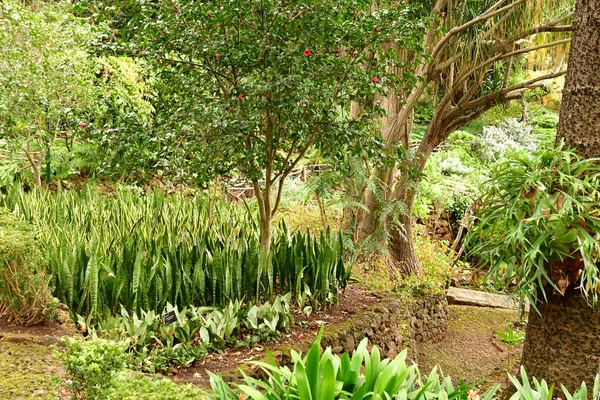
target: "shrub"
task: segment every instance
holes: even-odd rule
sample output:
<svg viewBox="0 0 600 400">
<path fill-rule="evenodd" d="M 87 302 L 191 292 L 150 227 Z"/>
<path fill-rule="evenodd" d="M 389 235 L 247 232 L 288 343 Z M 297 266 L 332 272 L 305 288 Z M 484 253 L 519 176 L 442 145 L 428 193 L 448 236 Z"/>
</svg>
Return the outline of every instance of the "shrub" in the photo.
<svg viewBox="0 0 600 400">
<path fill-rule="evenodd" d="M 327 231 L 315 236 L 309 232 L 290 232 L 284 223 L 274 228 L 271 252 L 266 266 L 259 263 L 260 236 L 257 215 L 250 208 L 201 195 L 191 198 L 157 192 L 146 195 L 123 190 L 108 198 L 89 187 L 81 192 L 59 190 L 56 194 L 43 191 L 25 192 L 16 185 L 8 189 L 6 196 L 0 195 L 0 202 L 36 225 L 36 230 L 47 254 L 56 287 L 55 296 L 77 314 L 96 315 L 106 306 L 114 313 L 123 305 L 128 312 L 146 310 L 161 311 L 168 303 L 179 306 L 224 306 L 231 300 L 249 300 L 267 298 L 274 294 L 292 292 L 295 298 L 301 298 L 309 288 L 313 299 L 324 305 L 337 301 L 338 290 L 346 286 L 349 273 L 346 269 L 341 235 Z"/>
<path fill-rule="evenodd" d="M 229 385 L 219 376 L 211 374 L 212 398 L 219 400 L 236 400 L 244 398 L 255 400 L 298 399 L 318 400 L 331 399 L 399 399 L 422 400 L 428 399 L 463 400 L 471 399 L 486 400 L 496 399 L 495 395 L 499 386 L 493 386 L 480 395 L 479 390 L 468 388 L 462 380 L 460 386 L 454 389 L 450 377 L 438 374 L 435 367 L 428 376 L 422 374 L 417 365 L 407 365 L 406 360 L 407 351 L 402 351 L 395 359 L 382 359 L 378 348 L 374 346 L 371 351 L 367 350 L 367 338 L 362 341 L 351 357 L 346 352 L 341 356 L 332 354 L 331 349 L 320 350 L 320 335 L 304 358 L 292 350 L 293 370 L 285 366 L 277 366 L 273 360 L 269 363 L 255 362 L 263 371 L 264 379 L 255 379 L 244 374 L 242 383 Z M 533 385 L 522 367 L 521 379 L 508 375 L 517 390 L 509 400 L 553 400 L 553 387 L 548 387 L 547 383 L 533 378 Z M 571 395 L 566 388 L 562 387 L 566 400 L 585 400 L 589 398 L 586 384 L 582 383 L 581 387 Z M 596 375 L 591 398 L 597 399 L 600 394 L 600 375 Z"/>
<path fill-rule="evenodd" d="M 11 215 L 7 209 L 0 207 L 0 316 L 8 316 L 9 321 L 24 324 L 31 324 L 40 322 L 52 316 L 51 297 L 49 286 L 49 277 L 46 272 L 47 265 L 30 226 Z"/>
<path fill-rule="evenodd" d="M 509 378 L 517 390 L 509 400 L 541 400 L 560 399 L 561 397 L 554 394 L 554 386 L 550 386 L 543 380 L 539 381 L 534 377 L 532 378 L 533 386 L 529 378 L 526 373 L 525 369 L 521 366 L 521 379 L 509 375 Z M 590 398 L 588 394 L 588 389 L 586 383 L 582 382 L 581 386 L 571 395 L 567 388 L 561 385 L 562 392 L 567 400 L 585 400 L 592 399 L 596 400 L 600 398 L 600 375 L 596 375 Z"/>
<path fill-rule="evenodd" d="M 116 376 L 111 386 L 107 391 L 108 393 L 107 398 L 111 399 L 128 400 L 146 399 L 159 400 L 207 400 L 211 398 L 202 390 L 190 384 L 185 385 L 175 383 L 169 379 L 148 377 L 138 373 L 132 373 L 125 371 Z"/>
<path fill-rule="evenodd" d="M 485 162 L 494 162 L 504 157 L 506 153 L 510 151 L 523 150 L 527 152 L 532 152 L 538 149 L 536 136 L 532 135 L 533 127 L 519 121 L 515 118 L 510 118 L 497 126 L 488 126 L 484 128 L 483 133 L 478 144 L 480 156 Z"/>
<path fill-rule="evenodd" d="M 75 398 L 100 399 L 109 399 L 108 390 L 112 387 L 116 377 L 125 367 L 128 357 L 127 349 L 129 345 L 127 341 L 118 341 L 106 340 L 92 336 L 86 340 L 70 339 L 67 343 L 66 351 L 57 355 L 65 365 L 66 373 L 71 382 L 71 387 Z"/>
</svg>

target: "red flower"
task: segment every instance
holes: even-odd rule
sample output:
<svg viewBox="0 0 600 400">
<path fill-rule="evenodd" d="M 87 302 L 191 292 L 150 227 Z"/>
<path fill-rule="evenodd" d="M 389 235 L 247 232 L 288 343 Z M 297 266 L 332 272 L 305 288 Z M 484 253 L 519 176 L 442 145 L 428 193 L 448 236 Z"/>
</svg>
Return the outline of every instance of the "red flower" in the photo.
<svg viewBox="0 0 600 400">
<path fill-rule="evenodd" d="M 207 15 L 209 18 L 213 16 L 213 14 L 209 12 L 208 14 L 207 12 Z"/>
<path fill-rule="evenodd" d="M 397 0 L 394 4 L 396 7 L 400 5 L 400 4 Z"/>
<path fill-rule="evenodd" d="M 80 129 L 84 129 L 86 125 L 84 122 L 80 122 L 79 125 Z"/>
<path fill-rule="evenodd" d="M 270 99 L 270 93 L 266 93 L 266 99 Z"/>
<path fill-rule="evenodd" d="M 306 55 L 307 57 L 311 55 L 311 53 L 312 55 L 311 50 L 307 49 L 305 49 L 303 53 L 305 57 Z"/>
<path fill-rule="evenodd" d="M 221 57 L 221 56 L 218 52 L 216 55 L 216 59 L 219 61 Z"/>
<path fill-rule="evenodd" d="M 244 98 L 242 94 L 239 94 L 238 97 L 239 100 L 243 102 Z"/>
<path fill-rule="evenodd" d="M 375 77 L 372 78 L 372 82 L 374 83 L 378 83 L 379 82 L 379 78 L 375 76 Z"/>
<path fill-rule="evenodd" d="M 303 333 L 300 333 L 298 336 L 299 339 L 303 339 L 305 337 Z"/>
<path fill-rule="evenodd" d="M 336 58 L 339 58 L 340 57 L 340 53 L 336 53 L 335 57 L 336 55 Z"/>
<path fill-rule="evenodd" d="M 144 50 L 141 52 L 141 56 L 146 56 L 148 54 L 146 50 Z"/>
<path fill-rule="evenodd" d="M 377 26 L 374 30 L 375 33 L 379 33 L 380 31 L 380 30 Z"/>
</svg>

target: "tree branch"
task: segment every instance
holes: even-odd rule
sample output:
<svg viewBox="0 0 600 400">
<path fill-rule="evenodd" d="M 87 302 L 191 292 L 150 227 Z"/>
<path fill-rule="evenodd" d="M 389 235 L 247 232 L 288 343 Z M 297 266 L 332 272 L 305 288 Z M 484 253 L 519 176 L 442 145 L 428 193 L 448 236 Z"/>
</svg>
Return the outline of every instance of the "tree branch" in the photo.
<svg viewBox="0 0 600 400">
<path fill-rule="evenodd" d="M 486 11 L 486 13 L 482 14 L 466 23 L 460 26 L 454 27 L 440 40 L 434 49 L 431 54 L 432 60 L 431 65 L 435 64 L 437 57 L 451 38 L 460 33 L 475 25 L 524 3 L 525 3 L 525 0 L 518 0 L 495 11 Z M 501 0 L 489 9 L 492 10 L 505 0 Z"/>
</svg>

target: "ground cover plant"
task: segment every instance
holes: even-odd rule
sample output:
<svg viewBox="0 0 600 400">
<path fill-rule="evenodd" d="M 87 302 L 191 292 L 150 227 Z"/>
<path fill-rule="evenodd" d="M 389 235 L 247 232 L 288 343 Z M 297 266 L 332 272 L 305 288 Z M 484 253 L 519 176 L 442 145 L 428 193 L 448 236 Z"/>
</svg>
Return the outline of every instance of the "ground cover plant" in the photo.
<svg viewBox="0 0 600 400">
<path fill-rule="evenodd" d="M 181 309 L 168 305 L 165 311 L 174 312 L 174 322 L 165 321 L 160 314 L 153 311 L 129 314 L 123 307 L 121 313 L 113 316 L 107 308 L 104 315 L 100 316 L 94 325 L 89 326 L 83 317 L 78 316 L 79 326 L 102 338 L 119 339 L 127 344 L 126 348 L 131 355 L 128 364 L 129 368 L 152 373 L 161 372 L 168 372 L 170 367 L 186 367 L 213 351 L 220 351 L 227 346 L 248 347 L 278 337 L 280 333 L 288 331 L 294 320 L 292 312 L 291 292 L 284 296 L 278 296 L 261 304 L 243 304 L 239 301 L 231 302 L 226 307 L 198 307 L 188 306 Z"/>
<path fill-rule="evenodd" d="M 338 235 L 327 232 L 316 235 L 306 232 L 289 232 L 284 222 L 278 227 L 267 265 L 259 263 L 259 234 L 257 217 L 249 208 L 201 196 L 190 198 L 155 193 L 139 196 L 126 191 L 119 191 L 111 198 L 102 196 L 90 188 L 82 192 L 60 191 L 55 194 L 42 191 L 24 192 L 22 186 L 16 185 L 0 198 L 0 202 L 25 220 L 35 222 L 37 235 L 47 256 L 57 297 L 71 308 L 74 314 L 97 316 L 107 308 L 111 314 L 119 312 L 122 305 L 129 312 L 154 311 L 161 312 L 168 303 L 178 307 L 212 305 L 227 305 L 229 301 L 263 299 L 278 293 L 292 293 L 295 299 L 312 301 L 313 306 L 335 302 L 337 292 L 347 284 L 349 273 L 344 264 L 342 241 Z"/>
</svg>

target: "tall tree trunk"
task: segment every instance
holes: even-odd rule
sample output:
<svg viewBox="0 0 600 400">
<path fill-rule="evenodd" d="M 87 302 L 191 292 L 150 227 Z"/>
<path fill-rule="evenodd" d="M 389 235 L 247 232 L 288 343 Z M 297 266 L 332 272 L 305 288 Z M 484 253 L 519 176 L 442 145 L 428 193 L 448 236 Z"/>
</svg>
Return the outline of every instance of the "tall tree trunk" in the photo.
<svg viewBox="0 0 600 400">
<path fill-rule="evenodd" d="M 564 138 L 569 145 L 576 146 L 579 154 L 585 157 L 600 157 L 600 74 L 598 70 L 600 63 L 600 0 L 578 0 L 573 24 L 574 30 L 568 62 L 568 69 L 565 84 L 558 128 L 557 142 Z"/>
<path fill-rule="evenodd" d="M 523 354 L 522 363 L 530 375 L 558 384 L 562 383 L 571 391 L 583 381 L 589 384 L 593 382 L 596 373 L 600 372 L 600 308 L 592 309 L 585 302 L 578 290 L 571 287 L 563 298 L 551 299 L 550 304 L 538 304 L 539 314 L 532 310 L 530 314 Z M 568 65 L 568 69 L 558 129 L 557 142 L 564 139 L 571 145 L 576 146 L 579 153 L 586 157 L 600 157 L 600 75 L 597 70 L 600 63 L 600 0 L 577 0 L 574 22 L 574 30 Z"/>
<path fill-rule="evenodd" d="M 525 368 L 529 376 L 534 376 L 540 379 L 544 379 L 550 384 L 554 384 L 558 389 L 563 383 L 571 393 L 585 381 L 588 385 L 593 384 L 595 375 L 600 372 L 600 307 L 593 308 L 588 305 L 578 289 L 571 287 L 563 296 L 549 295 L 549 302 L 537 306 L 540 313 L 530 310 L 522 359 L 522 364 Z"/>
</svg>

